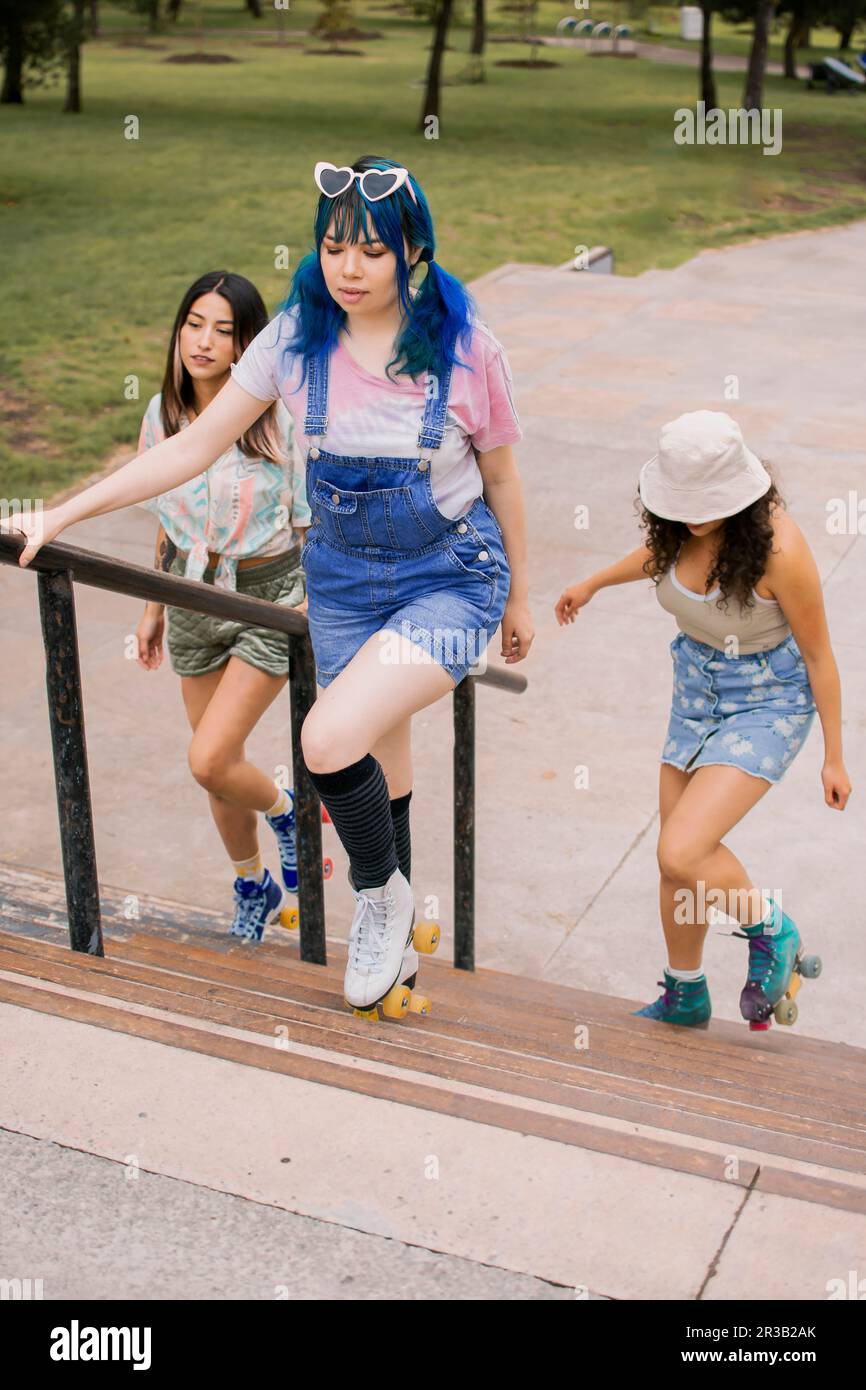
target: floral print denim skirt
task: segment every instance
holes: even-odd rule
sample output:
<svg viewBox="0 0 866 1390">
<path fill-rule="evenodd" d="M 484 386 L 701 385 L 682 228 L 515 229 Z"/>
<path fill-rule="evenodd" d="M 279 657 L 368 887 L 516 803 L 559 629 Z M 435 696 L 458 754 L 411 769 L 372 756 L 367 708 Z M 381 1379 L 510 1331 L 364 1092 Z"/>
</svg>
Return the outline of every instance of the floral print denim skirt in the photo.
<svg viewBox="0 0 866 1390">
<path fill-rule="evenodd" d="M 805 664 L 793 635 L 769 650 L 733 657 L 680 631 L 670 646 L 673 662 L 673 693 L 671 713 L 661 761 L 690 772 L 703 765 L 728 764 L 771 783 L 778 782 L 805 742 L 817 712 Z"/>
</svg>

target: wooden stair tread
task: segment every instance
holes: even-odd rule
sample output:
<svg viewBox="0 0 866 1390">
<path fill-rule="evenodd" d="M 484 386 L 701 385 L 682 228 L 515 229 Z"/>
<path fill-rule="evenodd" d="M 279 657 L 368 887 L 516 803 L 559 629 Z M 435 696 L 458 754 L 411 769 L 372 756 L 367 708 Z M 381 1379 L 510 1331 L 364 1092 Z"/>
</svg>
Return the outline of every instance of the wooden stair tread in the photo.
<svg viewBox="0 0 866 1390">
<path fill-rule="evenodd" d="M 866 1130 L 845 1124 L 845 1117 L 828 1108 L 804 1107 L 798 1098 L 763 1097 L 754 1089 L 739 1096 L 679 1091 L 674 1087 L 585 1068 L 572 1055 L 567 1065 L 538 1054 L 501 1048 L 483 1035 L 443 1033 L 440 1020 L 409 1018 L 400 1023 L 370 1025 L 349 1015 L 339 998 L 320 990 L 317 1002 L 254 992 L 246 985 L 241 989 L 145 966 L 111 954 L 105 959 L 81 955 L 44 943 L 16 942 L 18 949 L 5 949 L 9 938 L 0 933 L 0 968 L 235 1028 L 271 1034 L 279 1024 L 293 1041 L 444 1078 L 654 1126 L 859 1172 L 863 1171 Z M 763 1101 L 767 1114 L 758 1113 Z"/>
</svg>

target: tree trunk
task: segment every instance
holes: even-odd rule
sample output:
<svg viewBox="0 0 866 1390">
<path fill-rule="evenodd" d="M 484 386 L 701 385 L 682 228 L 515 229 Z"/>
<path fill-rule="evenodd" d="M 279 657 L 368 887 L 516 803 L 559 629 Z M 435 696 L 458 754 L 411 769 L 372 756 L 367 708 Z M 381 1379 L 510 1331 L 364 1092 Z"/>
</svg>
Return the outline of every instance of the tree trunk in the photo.
<svg viewBox="0 0 866 1390">
<path fill-rule="evenodd" d="M 256 19 L 262 19 L 262 10 L 260 0 L 246 0 L 246 6 Z"/>
<path fill-rule="evenodd" d="M 431 49 L 424 100 L 419 127 L 423 134 L 427 119 L 432 116 L 438 121 L 440 114 L 441 78 L 442 61 L 452 10 L 453 0 L 438 0 L 435 18 L 434 40 Z"/>
<path fill-rule="evenodd" d="M 81 48 L 85 34 L 85 10 L 86 0 L 74 0 L 72 21 L 67 62 L 67 83 L 66 98 L 63 110 L 67 113 L 81 113 Z"/>
<path fill-rule="evenodd" d="M 159 29 L 159 0 L 148 0 L 148 24 L 149 32 L 153 33 L 157 33 Z"/>
<path fill-rule="evenodd" d="M 759 0 L 758 10 L 755 18 L 753 38 L 749 59 L 744 91 L 743 104 L 745 110 L 761 109 L 769 32 L 775 9 L 775 0 Z"/>
<path fill-rule="evenodd" d="M 796 62 L 796 56 L 801 30 L 801 19 L 796 13 L 792 13 L 789 26 L 784 45 L 784 77 L 788 79 L 797 79 Z"/>
<path fill-rule="evenodd" d="M 89 37 L 98 37 L 100 32 L 99 17 L 99 0 L 89 0 Z"/>
<path fill-rule="evenodd" d="M 700 84 L 701 99 L 705 104 L 705 110 L 716 109 L 716 88 L 712 64 L 712 53 L 711 38 L 712 0 L 702 0 L 703 26 L 701 49 Z"/>
<path fill-rule="evenodd" d="M 484 53 L 486 35 L 485 0 L 475 0 L 474 9 L 474 20 L 470 54 L 480 57 Z"/>
<path fill-rule="evenodd" d="M 840 29 L 840 37 L 839 50 L 844 51 L 850 49 L 854 28 L 853 24 Z"/>
<path fill-rule="evenodd" d="M 14 13 L 7 29 L 7 47 L 3 56 L 4 62 L 4 76 L 2 88 L 0 92 L 0 104 L 23 104 L 23 35 L 19 13 Z"/>
<path fill-rule="evenodd" d="M 168 5 L 167 9 L 168 17 L 173 21 L 177 20 L 181 7 L 182 0 L 168 0 Z"/>
</svg>

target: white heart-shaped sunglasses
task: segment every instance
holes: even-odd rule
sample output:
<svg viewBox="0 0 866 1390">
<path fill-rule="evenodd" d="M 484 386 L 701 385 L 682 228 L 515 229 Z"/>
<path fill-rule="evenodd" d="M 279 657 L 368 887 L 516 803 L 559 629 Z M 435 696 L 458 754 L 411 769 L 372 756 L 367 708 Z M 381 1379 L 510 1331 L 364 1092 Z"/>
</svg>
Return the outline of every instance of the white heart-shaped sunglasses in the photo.
<svg viewBox="0 0 866 1390">
<path fill-rule="evenodd" d="M 314 178 L 319 189 L 327 197 L 334 198 L 344 193 L 357 178 L 362 194 L 368 202 L 374 202 L 389 196 L 405 183 L 413 200 L 417 204 L 417 200 L 406 168 L 400 167 L 381 169 L 372 168 L 359 172 L 347 166 L 338 167 L 328 162 L 320 161 L 315 165 Z"/>
</svg>

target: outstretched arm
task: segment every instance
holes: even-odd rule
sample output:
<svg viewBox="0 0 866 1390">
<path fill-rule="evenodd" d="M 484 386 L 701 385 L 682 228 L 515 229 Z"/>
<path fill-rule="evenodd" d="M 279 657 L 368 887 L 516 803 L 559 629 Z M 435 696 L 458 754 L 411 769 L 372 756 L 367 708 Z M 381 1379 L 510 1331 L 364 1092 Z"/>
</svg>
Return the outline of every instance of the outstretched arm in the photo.
<svg viewBox="0 0 866 1390">
<path fill-rule="evenodd" d="M 651 578 L 654 572 L 653 556 L 649 546 L 643 544 L 618 561 L 567 588 L 560 596 L 555 606 L 555 613 L 560 626 L 573 622 L 581 609 L 602 588 Z M 648 570 L 643 567 L 647 562 L 651 562 Z"/>
<path fill-rule="evenodd" d="M 269 402 L 257 399 L 230 379 L 204 411 L 187 427 L 138 456 L 121 468 L 57 507 L 32 515 L 13 514 L 3 524 L 3 530 L 22 530 L 29 539 L 19 558 L 19 564 L 26 565 L 43 545 L 73 523 L 135 504 L 169 491 L 201 473 L 236 441 L 267 408 Z"/>
</svg>

